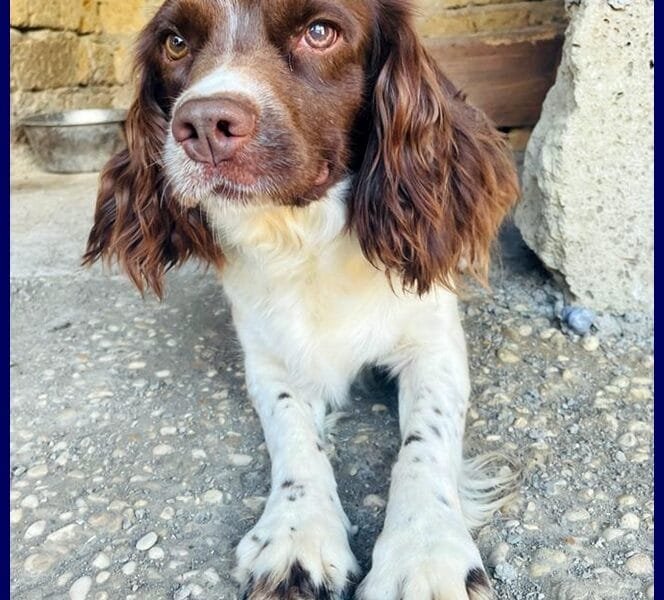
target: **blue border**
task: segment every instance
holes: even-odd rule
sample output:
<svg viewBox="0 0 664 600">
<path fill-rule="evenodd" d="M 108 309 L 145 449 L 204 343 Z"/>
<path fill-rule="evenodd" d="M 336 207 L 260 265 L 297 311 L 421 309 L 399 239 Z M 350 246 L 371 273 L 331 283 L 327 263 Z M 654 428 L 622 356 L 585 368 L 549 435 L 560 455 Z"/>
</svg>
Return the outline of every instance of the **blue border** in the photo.
<svg viewBox="0 0 664 600">
<path fill-rule="evenodd" d="M 9 380 L 10 374 L 9 367 L 10 345 L 10 281 L 9 277 L 10 245 L 10 204 L 11 200 L 10 187 L 10 126 L 11 108 L 9 91 L 10 83 L 10 41 L 9 28 L 10 22 L 9 3 L 4 7 L 7 23 L 5 30 L 5 51 L 2 66 L 7 93 L 2 95 L 2 107 L 6 118 L 3 124 L 7 151 L 3 165 L 5 173 L 3 180 L 6 192 L 3 204 L 6 217 L 4 223 L 5 232 L 3 240 L 6 250 L 3 266 L 6 291 L 2 296 L 3 308 L 3 313 L 6 323 L 7 340 L 6 344 L 7 357 L 5 361 L 5 372 L 6 382 L 4 387 L 7 391 L 7 399 L 3 413 L 6 422 L 2 430 L 2 434 L 5 441 L 4 447 L 8 450 L 8 464 L 10 462 L 9 451 L 10 395 Z M 2 521 L 2 527 L 6 529 L 6 536 L 7 544 L 4 564 L 7 575 L 7 597 L 10 597 L 11 581 L 10 560 L 10 526 L 9 521 L 10 503 L 9 496 L 11 483 L 10 474 L 10 464 L 9 464 L 6 473 L 6 488 L 4 492 L 4 501 L 7 508 Z"/>
<path fill-rule="evenodd" d="M 654 204 L 654 228 L 656 241 L 658 231 L 664 231 L 664 227 L 659 227 L 658 219 L 660 215 L 657 209 L 657 199 L 664 191 L 662 172 L 664 168 L 664 160 L 657 152 L 656 144 L 657 140 L 662 140 L 663 127 L 661 118 L 657 120 L 657 110 L 658 100 L 662 98 L 659 88 L 657 77 L 655 72 L 655 81 L 654 104 L 655 109 L 654 124 L 654 143 L 655 147 L 654 162 L 654 189 L 655 193 Z M 654 61 L 662 66 L 664 58 L 662 47 L 664 41 L 658 38 L 658 34 L 664 34 L 664 10 L 661 4 L 654 3 L 655 25 L 654 47 L 655 51 Z M 655 285 L 654 310 L 654 333 L 656 337 L 658 318 L 662 303 L 658 302 L 662 294 L 655 271 L 654 281 Z M 664 414 L 661 410 L 657 410 L 655 401 L 654 410 L 654 427 L 653 446 L 658 431 L 658 415 Z M 658 477 L 657 463 L 654 459 L 654 492 L 655 496 L 658 486 L 658 478 L 661 482 L 662 477 Z M 654 379 L 656 392 L 663 377 L 658 376 L 656 367 L 655 367 Z M 655 242 L 654 253 L 654 262 L 656 266 L 658 255 L 662 252 Z M 656 545 L 658 528 L 655 528 L 655 549 Z M 660 102 L 660 108 L 664 107 L 664 102 Z M 664 425 L 659 430 L 664 432 Z"/>
</svg>

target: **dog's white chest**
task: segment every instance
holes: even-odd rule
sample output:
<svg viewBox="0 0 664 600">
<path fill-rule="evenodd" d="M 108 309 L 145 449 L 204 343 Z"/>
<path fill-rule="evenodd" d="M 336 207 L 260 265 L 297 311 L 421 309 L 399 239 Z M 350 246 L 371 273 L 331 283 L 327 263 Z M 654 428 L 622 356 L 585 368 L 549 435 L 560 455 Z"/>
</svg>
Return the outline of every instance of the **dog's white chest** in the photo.
<svg viewBox="0 0 664 600">
<path fill-rule="evenodd" d="M 259 337 L 268 351 L 286 361 L 290 372 L 314 375 L 328 388 L 345 388 L 364 363 L 376 361 L 394 345 L 399 315 L 394 310 L 396 306 L 384 275 L 369 264 L 350 238 L 327 248 L 320 254 L 305 252 L 296 259 L 278 265 L 267 263 L 257 257 L 234 261 L 232 256 L 224 274 L 223 283 L 233 307 L 234 316 L 238 327 L 250 328 L 252 335 Z"/>
<path fill-rule="evenodd" d="M 317 380 L 304 383 L 322 385 L 332 397 L 343 395 L 352 379 L 363 365 L 377 361 L 394 347 L 412 304 L 392 290 L 384 274 L 365 260 L 356 238 L 344 232 L 345 214 L 343 207 L 326 199 L 327 204 L 307 209 L 265 209 L 236 221 L 225 214 L 222 235 L 229 243 L 225 251 L 228 261 L 223 273 L 222 282 L 233 308 L 234 317 L 240 338 L 249 336 L 260 341 L 266 352 L 284 361 L 293 375 Z"/>
</svg>

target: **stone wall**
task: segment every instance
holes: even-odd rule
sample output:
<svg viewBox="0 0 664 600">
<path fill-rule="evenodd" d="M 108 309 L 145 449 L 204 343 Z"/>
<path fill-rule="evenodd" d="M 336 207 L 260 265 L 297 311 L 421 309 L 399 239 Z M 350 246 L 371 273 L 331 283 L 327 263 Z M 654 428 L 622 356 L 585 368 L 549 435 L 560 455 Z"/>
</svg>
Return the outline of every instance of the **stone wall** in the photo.
<svg viewBox="0 0 664 600">
<path fill-rule="evenodd" d="M 129 57 L 134 36 L 158 4 L 158 0 L 10 0 L 11 74 L 12 116 L 14 120 L 35 112 L 68 108 L 105 107 L 127 107 L 131 96 Z M 415 3 L 420 12 L 417 21 L 421 34 L 427 38 L 478 33 L 503 34 L 510 31 L 549 25 L 558 26 L 565 20 L 563 0 L 419 0 Z"/>
<path fill-rule="evenodd" d="M 149 0 L 11 0 L 10 8 L 11 76 L 12 116 L 14 120 L 34 112 L 70 108 L 103 107 L 122 107 L 128 104 L 131 93 L 129 82 L 131 73 L 129 56 L 134 36 L 148 17 L 152 8 Z"/>
<path fill-rule="evenodd" d="M 652 311 L 654 299 L 654 229 L 654 0 L 595 0 L 569 3 L 571 17 L 557 79 L 544 104 L 541 117 L 529 142 L 525 158 L 522 201 L 514 218 L 528 244 L 557 276 L 569 293 L 569 299 L 600 310 L 628 311 L 633 309 Z"/>
</svg>

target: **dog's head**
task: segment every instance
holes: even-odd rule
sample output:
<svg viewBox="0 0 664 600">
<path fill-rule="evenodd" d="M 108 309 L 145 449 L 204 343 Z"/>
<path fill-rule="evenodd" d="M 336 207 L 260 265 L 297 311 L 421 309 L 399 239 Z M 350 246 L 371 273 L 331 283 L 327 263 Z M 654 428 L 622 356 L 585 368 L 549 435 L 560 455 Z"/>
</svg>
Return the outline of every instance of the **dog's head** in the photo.
<svg viewBox="0 0 664 600">
<path fill-rule="evenodd" d="M 478 111 L 465 104 L 422 46 L 411 24 L 409 2 L 394 0 L 166 0 L 140 35 L 136 54 L 137 92 L 125 126 L 128 148 L 111 159 L 102 174 L 95 219 L 84 261 L 89 263 L 100 257 L 117 259 L 141 290 L 146 284 L 161 295 L 164 270 L 193 256 L 220 266 L 224 257 L 206 222 L 206 210 L 215 203 L 303 205 L 320 200 L 333 185 L 348 177 L 354 182 L 349 198 L 349 221 L 368 259 L 422 294 L 436 282 L 453 287 L 461 260 L 480 278 L 486 273 L 489 246 L 505 213 L 517 196 L 516 178 L 505 142 Z"/>
</svg>

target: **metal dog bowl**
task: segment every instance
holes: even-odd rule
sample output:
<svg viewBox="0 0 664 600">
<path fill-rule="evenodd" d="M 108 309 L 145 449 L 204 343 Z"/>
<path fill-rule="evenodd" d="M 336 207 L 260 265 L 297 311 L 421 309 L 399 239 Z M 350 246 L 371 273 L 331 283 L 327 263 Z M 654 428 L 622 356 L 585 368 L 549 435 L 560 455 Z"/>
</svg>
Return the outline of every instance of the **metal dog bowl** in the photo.
<svg viewBox="0 0 664 600">
<path fill-rule="evenodd" d="M 21 123 L 26 133 L 31 148 L 41 164 L 48 172 L 70 173 L 99 171 L 111 156 L 125 146 L 123 126 L 128 111 L 120 109 L 85 109 L 35 115 L 24 119 Z"/>
</svg>

